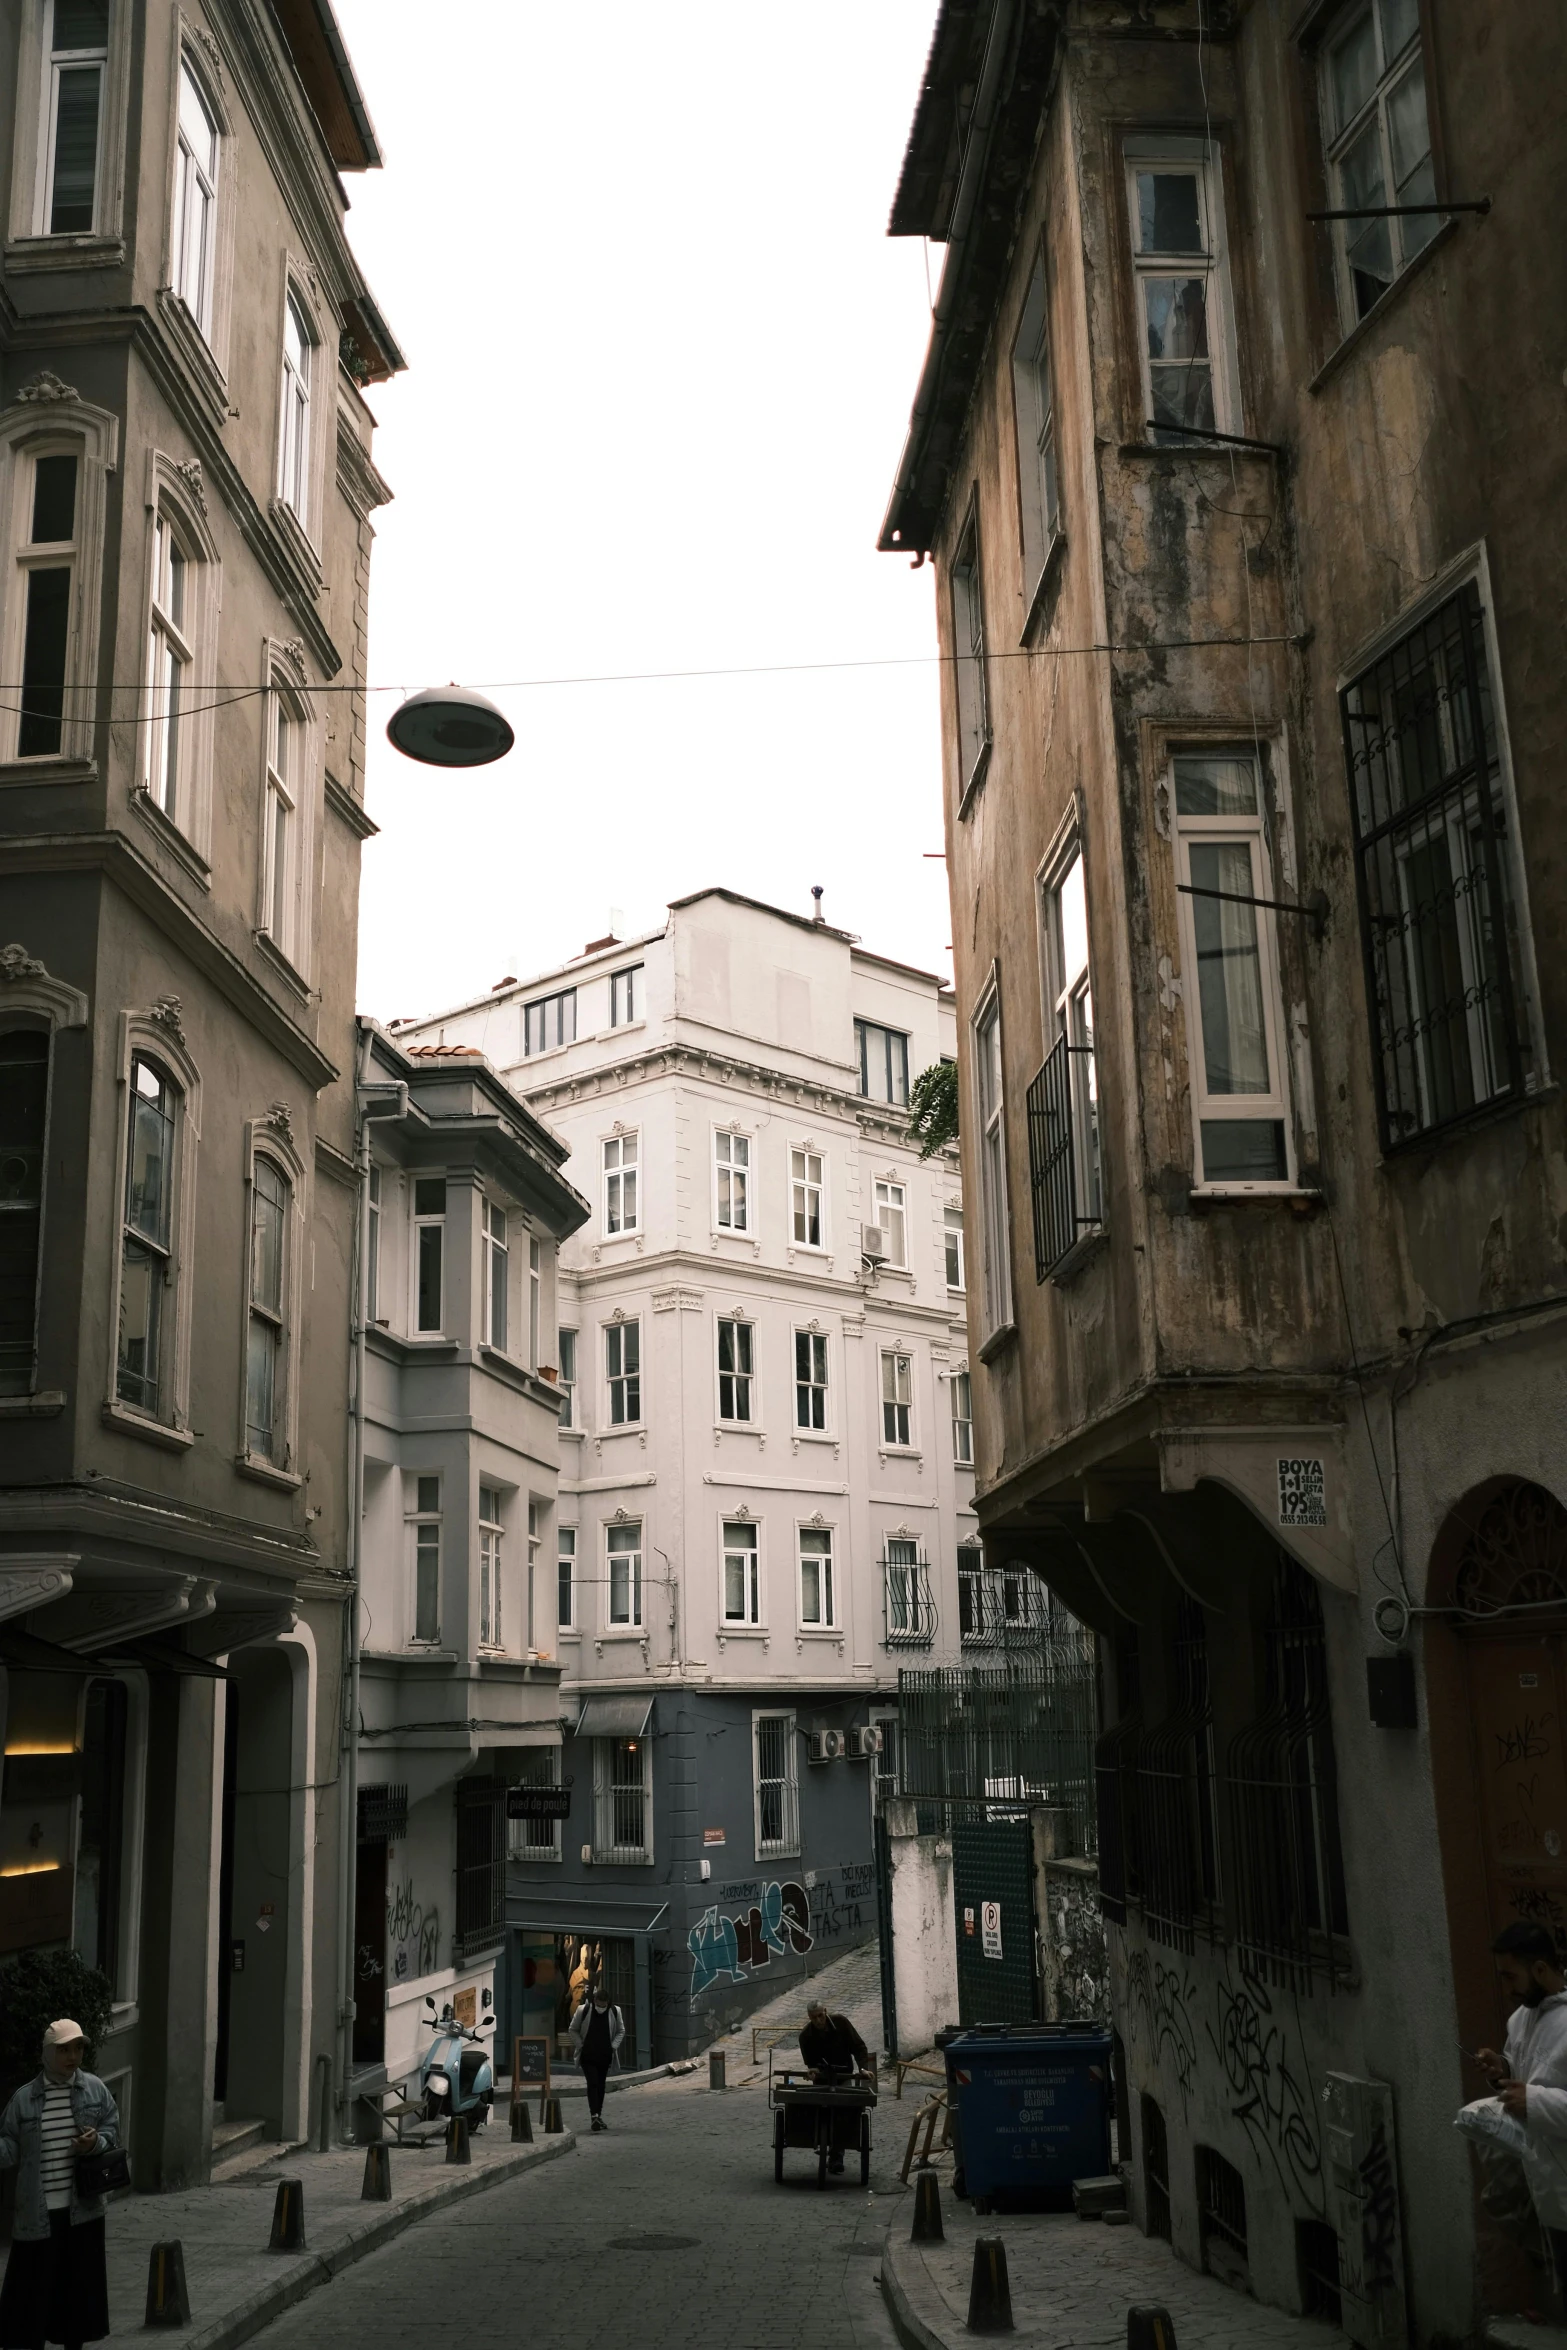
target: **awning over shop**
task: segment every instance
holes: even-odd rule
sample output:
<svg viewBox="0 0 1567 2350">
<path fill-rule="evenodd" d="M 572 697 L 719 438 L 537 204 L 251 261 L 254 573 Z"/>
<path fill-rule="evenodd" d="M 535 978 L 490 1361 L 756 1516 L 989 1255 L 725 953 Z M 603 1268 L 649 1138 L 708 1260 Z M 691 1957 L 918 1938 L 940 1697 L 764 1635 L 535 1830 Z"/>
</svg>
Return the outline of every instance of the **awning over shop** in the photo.
<svg viewBox="0 0 1567 2350">
<path fill-rule="evenodd" d="M 590 1696 L 585 1699 L 574 1732 L 578 1737 L 635 1740 L 646 1735 L 653 1707 L 652 1695 L 622 1695 Z"/>
<path fill-rule="evenodd" d="M 509 1892 L 506 1901 L 506 1924 L 511 1927 L 543 1934 L 570 1933 L 591 1937 L 650 1934 L 666 1923 L 669 1903 L 652 1904 L 645 1900 L 623 1901 L 553 1890 L 535 1892 L 531 1889 L 522 1893 Z"/>
</svg>

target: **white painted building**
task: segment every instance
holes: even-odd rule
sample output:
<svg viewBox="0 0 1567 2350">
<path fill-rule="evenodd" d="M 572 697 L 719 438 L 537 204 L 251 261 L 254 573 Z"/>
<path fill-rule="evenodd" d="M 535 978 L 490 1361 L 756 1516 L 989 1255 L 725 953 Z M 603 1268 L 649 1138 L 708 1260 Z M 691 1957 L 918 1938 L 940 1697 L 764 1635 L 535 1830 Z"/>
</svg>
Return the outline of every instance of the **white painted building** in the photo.
<svg viewBox="0 0 1567 2350">
<path fill-rule="evenodd" d="M 866 951 L 845 931 L 715 889 L 675 902 L 661 930 L 631 941 L 602 940 L 571 963 L 399 1032 L 399 1042 L 477 1047 L 572 1151 L 566 1171 L 594 1213 L 560 1252 L 557 1351 L 563 1398 L 556 1627 L 537 1636 L 561 1658 L 574 1812 L 562 1829 L 529 1824 L 516 1845 L 507 1916 L 527 1947 L 517 1974 L 538 2017 L 590 1942 L 637 2012 L 641 2049 L 663 2057 L 697 2035 L 691 2012 L 706 1992 L 742 2006 L 754 1972 L 870 1930 L 871 1729 L 895 1699 L 899 1666 L 958 1661 L 960 1552 L 974 1544 L 961 1202 L 955 1151 L 922 1164 L 906 1127 L 909 1083 L 956 1048 L 953 1004 L 935 977 Z M 767 1886 L 795 1887 L 813 1922 L 792 1939 L 767 1930 Z M 704 1953 L 716 1934 L 724 1964 L 715 1975 Z"/>
</svg>

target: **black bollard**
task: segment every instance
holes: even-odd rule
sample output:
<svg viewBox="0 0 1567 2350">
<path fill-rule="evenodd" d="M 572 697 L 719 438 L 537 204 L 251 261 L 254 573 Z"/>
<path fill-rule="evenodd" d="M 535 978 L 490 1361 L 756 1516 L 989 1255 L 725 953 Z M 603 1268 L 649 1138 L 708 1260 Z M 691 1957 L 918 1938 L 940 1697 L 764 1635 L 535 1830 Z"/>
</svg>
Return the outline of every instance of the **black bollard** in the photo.
<svg viewBox="0 0 1567 2350">
<path fill-rule="evenodd" d="M 519 2101 L 513 2108 L 511 2118 L 511 2137 L 513 2142 L 530 2143 L 534 2140 L 528 2104 L 524 2101 Z"/>
<path fill-rule="evenodd" d="M 724 2091 L 726 2087 L 726 2053 L 721 2050 L 712 2050 L 709 2054 L 709 2091 Z"/>
<path fill-rule="evenodd" d="M 468 2123 L 465 2117 L 453 2115 L 448 2123 L 446 2137 L 446 2164 L 467 2165 L 471 2163 Z"/>
<path fill-rule="evenodd" d="M 156 2326 L 181 2326 L 190 2324 L 190 2309 L 185 2273 L 182 2244 L 178 2239 L 153 2243 L 150 2249 L 144 2325 L 149 2328 Z"/>
<path fill-rule="evenodd" d="M 925 2164 L 917 2170 L 915 2180 L 915 2198 L 911 2242 L 933 2242 L 945 2240 L 938 2179 L 934 2169 Z"/>
<path fill-rule="evenodd" d="M 989 2333 L 1014 2330 L 1004 2241 L 998 2237 L 980 2237 L 975 2241 L 967 2327 L 972 2332 Z"/>
<path fill-rule="evenodd" d="M 1168 2311 L 1160 2305 L 1138 2305 L 1129 2308 L 1127 2322 L 1127 2350 L 1177 2350 L 1176 2332 Z"/>
<path fill-rule="evenodd" d="M 284 2177 L 278 2181 L 269 2249 L 281 2252 L 300 2252 L 306 2249 L 306 2242 L 302 2182 L 299 2178 Z"/>
<path fill-rule="evenodd" d="M 367 2144 L 364 2175 L 361 2196 L 361 2200 L 390 2200 L 392 2196 L 390 2165 L 390 2149 L 384 2141 L 375 2141 Z"/>
<path fill-rule="evenodd" d="M 551 2094 L 547 2099 L 545 2105 L 544 2127 L 546 2134 L 561 2134 L 564 2129 L 560 2098 Z"/>
</svg>

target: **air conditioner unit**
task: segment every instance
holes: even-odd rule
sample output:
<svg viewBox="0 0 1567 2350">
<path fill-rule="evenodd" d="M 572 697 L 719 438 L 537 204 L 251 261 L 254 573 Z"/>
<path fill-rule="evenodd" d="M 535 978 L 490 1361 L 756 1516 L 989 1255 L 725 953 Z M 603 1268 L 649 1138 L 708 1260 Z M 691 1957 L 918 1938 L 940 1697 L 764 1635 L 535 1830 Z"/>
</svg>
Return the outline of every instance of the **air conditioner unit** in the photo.
<svg viewBox="0 0 1567 2350">
<path fill-rule="evenodd" d="M 884 1752 L 884 1728 L 879 1722 L 868 1726 L 853 1728 L 848 1732 L 848 1759 L 865 1760 Z"/>
<path fill-rule="evenodd" d="M 885 1260 L 887 1236 L 880 1224 L 861 1224 L 861 1255 L 866 1261 L 879 1262 Z"/>
<path fill-rule="evenodd" d="M 812 1764 L 825 1763 L 844 1757 L 847 1745 L 845 1732 L 837 1729 L 817 1729 L 810 1733 L 808 1759 Z"/>
</svg>

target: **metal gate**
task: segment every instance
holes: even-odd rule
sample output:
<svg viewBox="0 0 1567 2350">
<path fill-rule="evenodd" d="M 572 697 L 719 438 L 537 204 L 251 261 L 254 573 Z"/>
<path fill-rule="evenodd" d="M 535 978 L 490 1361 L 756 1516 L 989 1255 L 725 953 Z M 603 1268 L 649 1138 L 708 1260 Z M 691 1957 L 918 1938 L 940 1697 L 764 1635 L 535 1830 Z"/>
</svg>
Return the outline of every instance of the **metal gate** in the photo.
<svg viewBox="0 0 1567 2350">
<path fill-rule="evenodd" d="M 959 2019 L 964 2024 L 1031 2022 L 1039 2016 L 1031 1832 L 1027 1820 L 959 1820 L 953 1822 L 954 1883 Z"/>
<path fill-rule="evenodd" d="M 883 1814 L 878 1808 L 873 1819 L 873 1848 L 874 1852 L 880 1986 L 884 2049 L 891 2058 L 898 2057 L 896 2009 L 896 1983 L 894 1961 L 891 1886 L 890 1843 Z"/>
</svg>

